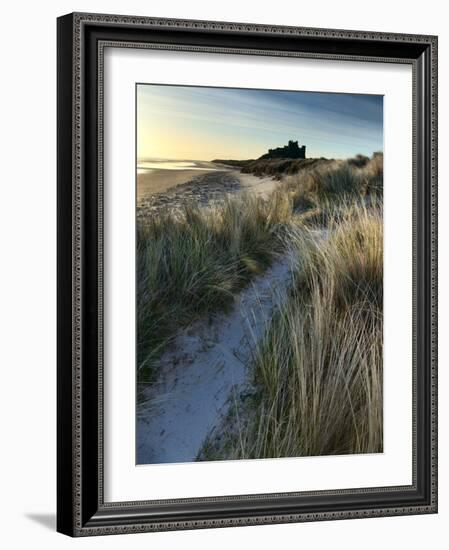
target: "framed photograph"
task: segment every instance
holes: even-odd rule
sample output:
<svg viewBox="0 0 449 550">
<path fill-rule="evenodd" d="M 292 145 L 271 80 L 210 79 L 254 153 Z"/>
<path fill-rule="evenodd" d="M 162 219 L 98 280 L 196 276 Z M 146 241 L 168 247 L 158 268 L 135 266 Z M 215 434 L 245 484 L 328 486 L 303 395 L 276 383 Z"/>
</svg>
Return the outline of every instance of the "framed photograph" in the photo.
<svg viewBox="0 0 449 550">
<path fill-rule="evenodd" d="M 78 536 L 430 513 L 437 512 L 437 233 L 437 37 L 428 36 L 76 13 L 58 18 L 58 532 Z"/>
</svg>

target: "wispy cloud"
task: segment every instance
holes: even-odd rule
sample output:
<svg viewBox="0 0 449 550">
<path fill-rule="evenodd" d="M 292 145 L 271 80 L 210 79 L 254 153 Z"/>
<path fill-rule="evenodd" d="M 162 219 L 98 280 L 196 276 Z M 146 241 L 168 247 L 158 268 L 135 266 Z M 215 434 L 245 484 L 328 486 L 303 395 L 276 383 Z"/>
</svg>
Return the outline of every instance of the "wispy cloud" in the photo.
<svg viewBox="0 0 449 550">
<path fill-rule="evenodd" d="M 234 158 L 257 157 L 264 153 L 268 147 L 284 144 L 289 139 L 297 139 L 308 147 L 308 156 L 346 157 L 359 153 L 369 154 L 383 148 L 383 97 L 355 94 L 336 94 L 312 92 L 295 92 L 223 88 L 209 88 L 178 86 L 138 85 L 138 153 L 140 157 L 195 158 L 206 158 L 229 156 Z"/>
</svg>

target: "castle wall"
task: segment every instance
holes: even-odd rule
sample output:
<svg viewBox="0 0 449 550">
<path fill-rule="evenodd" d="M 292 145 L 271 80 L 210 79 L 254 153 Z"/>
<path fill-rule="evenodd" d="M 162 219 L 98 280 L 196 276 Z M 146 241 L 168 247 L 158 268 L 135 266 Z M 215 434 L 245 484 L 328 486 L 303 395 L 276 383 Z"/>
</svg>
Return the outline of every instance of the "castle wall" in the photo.
<svg viewBox="0 0 449 550">
<path fill-rule="evenodd" d="M 267 153 L 261 156 L 260 159 L 281 158 L 292 158 L 305 159 L 306 150 L 306 146 L 298 147 L 298 141 L 294 141 L 290 140 L 288 144 L 282 147 L 275 148 L 269 149 Z"/>
</svg>

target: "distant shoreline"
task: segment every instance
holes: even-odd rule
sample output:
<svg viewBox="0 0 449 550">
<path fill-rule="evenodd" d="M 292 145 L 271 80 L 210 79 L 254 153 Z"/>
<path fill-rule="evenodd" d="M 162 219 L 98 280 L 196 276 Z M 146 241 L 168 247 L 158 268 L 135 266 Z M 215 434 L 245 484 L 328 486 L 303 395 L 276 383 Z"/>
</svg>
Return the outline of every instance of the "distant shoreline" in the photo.
<svg viewBox="0 0 449 550">
<path fill-rule="evenodd" d="M 207 161 L 189 160 L 188 159 L 164 160 L 140 159 L 137 164 L 137 204 L 141 203 L 155 194 L 165 193 L 175 186 L 184 184 L 196 177 L 216 171 L 231 170 L 231 168 L 227 167 Z M 147 165 L 149 167 L 147 171 L 145 169 Z M 185 167 L 182 165 L 189 165 Z"/>
<path fill-rule="evenodd" d="M 141 204 L 156 194 L 166 193 L 174 187 L 188 183 L 195 178 L 215 172 L 228 172 L 239 179 L 244 187 L 253 187 L 254 181 L 251 176 L 265 177 L 267 181 L 274 177 L 280 179 L 285 175 L 295 173 L 301 169 L 324 159 L 309 159 L 305 160 L 289 159 L 255 160 L 238 161 L 217 159 L 213 161 L 191 161 L 187 160 L 157 161 L 144 161 L 137 163 L 140 171 L 145 164 L 152 166 L 146 171 L 137 172 L 137 203 Z M 183 168 L 182 163 L 192 163 L 188 168 Z M 164 164 L 171 168 L 163 168 Z M 160 164 L 162 168 L 156 168 Z M 178 164 L 180 168 L 176 168 Z"/>
</svg>

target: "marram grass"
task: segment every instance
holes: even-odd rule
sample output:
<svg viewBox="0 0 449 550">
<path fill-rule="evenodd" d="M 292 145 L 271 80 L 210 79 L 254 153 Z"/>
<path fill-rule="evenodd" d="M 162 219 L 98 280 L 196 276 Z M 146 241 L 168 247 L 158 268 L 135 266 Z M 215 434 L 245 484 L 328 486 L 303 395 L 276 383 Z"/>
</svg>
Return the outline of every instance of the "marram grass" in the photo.
<svg viewBox="0 0 449 550">
<path fill-rule="evenodd" d="M 176 329 L 203 315 L 223 309 L 232 302 L 233 297 L 255 275 L 260 273 L 269 266 L 275 253 L 280 249 L 279 231 L 290 220 L 292 209 L 287 196 L 279 194 L 268 200 L 248 195 L 229 198 L 223 204 L 208 208 L 201 208 L 196 204 L 187 205 L 180 213 L 161 213 L 139 227 L 137 238 L 137 292 L 138 332 L 137 349 L 139 381 L 151 380 L 152 366 L 171 337 L 176 333 Z"/>
<path fill-rule="evenodd" d="M 375 198 L 382 190 L 382 156 L 376 155 L 370 159 L 362 158 L 314 164 L 281 182 L 269 198 L 241 195 L 228 198 L 224 203 L 205 208 L 191 203 L 178 213 L 161 212 L 138 227 L 137 240 L 137 340 L 138 382 L 147 383 L 153 380 L 158 359 L 179 328 L 211 313 L 226 309 L 240 290 L 270 265 L 278 252 L 287 250 L 294 259 L 294 277 L 288 298 L 270 322 L 265 337 L 256 343 L 251 366 L 256 394 L 233 410 L 234 418 L 229 425 L 221 424 L 220 444 L 212 437 L 205 442 L 200 459 L 262 458 L 374 452 L 382 451 L 382 214 L 380 205 Z"/>
<path fill-rule="evenodd" d="M 325 232 L 291 227 L 286 237 L 293 259 L 293 284 L 284 303 L 273 318 L 264 338 L 256 344 L 252 367 L 256 392 L 249 402 L 238 405 L 228 433 L 224 432 L 218 445 L 211 440 L 207 441 L 200 459 L 269 458 L 354 453 L 382 452 L 382 366 L 383 326 L 382 307 L 383 239 L 381 206 L 377 205 L 366 206 L 360 201 L 337 211 Z"/>
</svg>

